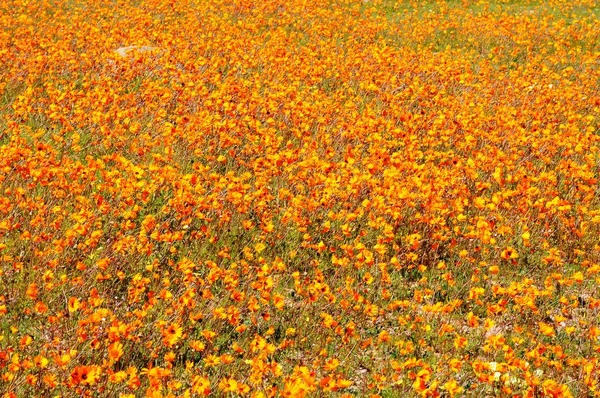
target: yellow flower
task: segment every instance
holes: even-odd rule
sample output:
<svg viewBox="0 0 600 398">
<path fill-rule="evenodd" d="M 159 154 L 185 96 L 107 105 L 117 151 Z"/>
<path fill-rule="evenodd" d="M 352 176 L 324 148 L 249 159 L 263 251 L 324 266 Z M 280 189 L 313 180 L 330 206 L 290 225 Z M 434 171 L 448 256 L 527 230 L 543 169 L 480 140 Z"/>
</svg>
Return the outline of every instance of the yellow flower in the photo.
<svg viewBox="0 0 600 398">
<path fill-rule="evenodd" d="M 210 383 L 209 379 L 199 375 L 195 375 L 192 379 L 192 393 L 208 396 L 211 392 Z"/>
<path fill-rule="evenodd" d="M 550 337 L 554 336 L 555 335 L 555 331 L 553 327 L 550 325 L 543 322 L 539 322 L 538 324 L 540 332 L 544 335 Z"/>
<path fill-rule="evenodd" d="M 219 385 L 219 389 L 223 391 L 224 392 L 237 392 L 238 388 L 238 383 L 235 379 L 231 378 L 225 378 L 220 381 Z"/>
<path fill-rule="evenodd" d="M 447 391 L 450 395 L 452 397 L 456 395 L 461 393 L 464 390 L 463 387 L 459 386 L 457 382 L 453 379 L 450 380 L 444 384 L 442 388 Z"/>
<path fill-rule="evenodd" d="M 69 313 L 73 313 L 77 311 L 80 307 L 81 305 L 79 299 L 75 297 L 70 297 L 68 301 L 68 309 Z"/>
<path fill-rule="evenodd" d="M 120 359 L 123 354 L 123 344 L 117 341 L 108 346 L 109 356 L 112 360 L 117 361 Z"/>
<path fill-rule="evenodd" d="M 183 330 L 181 326 L 177 323 L 171 323 L 167 328 L 163 330 L 163 340 L 166 345 L 170 347 L 176 344 L 182 336 Z"/>
</svg>

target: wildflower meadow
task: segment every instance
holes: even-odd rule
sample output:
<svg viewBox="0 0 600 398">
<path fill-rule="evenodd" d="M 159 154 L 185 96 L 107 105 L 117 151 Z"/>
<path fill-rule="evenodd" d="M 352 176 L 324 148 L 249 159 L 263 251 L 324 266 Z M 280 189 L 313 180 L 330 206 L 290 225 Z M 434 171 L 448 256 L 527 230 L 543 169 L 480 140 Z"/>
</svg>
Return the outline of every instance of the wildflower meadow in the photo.
<svg viewBox="0 0 600 398">
<path fill-rule="evenodd" d="M 8 0 L 0 2 L 0 397 L 445 397 L 600 397 L 600 4 L 593 0 Z"/>
</svg>

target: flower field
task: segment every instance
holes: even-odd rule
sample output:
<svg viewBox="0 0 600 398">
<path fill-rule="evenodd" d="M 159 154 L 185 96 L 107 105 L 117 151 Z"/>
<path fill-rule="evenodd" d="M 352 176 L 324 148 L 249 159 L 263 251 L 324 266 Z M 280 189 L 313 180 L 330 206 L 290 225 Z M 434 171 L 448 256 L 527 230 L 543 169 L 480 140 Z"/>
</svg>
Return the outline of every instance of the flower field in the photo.
<svg viewBox="0 0 600 398">
<path fill-rule="evenodd" d="M 419 0 L 8 0 L 0 3 L 0 397 L 235 397 L 600 397 L 600 7 L 595 0 Z"/>
</svg>

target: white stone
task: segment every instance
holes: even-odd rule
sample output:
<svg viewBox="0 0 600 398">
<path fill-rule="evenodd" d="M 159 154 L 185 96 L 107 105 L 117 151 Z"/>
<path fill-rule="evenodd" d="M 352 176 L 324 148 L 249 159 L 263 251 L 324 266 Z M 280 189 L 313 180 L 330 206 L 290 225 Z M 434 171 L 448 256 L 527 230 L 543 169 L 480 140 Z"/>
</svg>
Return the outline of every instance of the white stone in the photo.
<svg viewBox="0 0 600 398">
<path fill-rule="evenodd" d="M 124 58 L 128 56 L 129 53 L 135 52 L 142 53 L 151 51 L 156 50 L 158 50 L 158 47 L 150 46 L 124 46 L 126 47 L 121 47 L 115 50 L 115 52 L 119 55 Z"/>
</svg>

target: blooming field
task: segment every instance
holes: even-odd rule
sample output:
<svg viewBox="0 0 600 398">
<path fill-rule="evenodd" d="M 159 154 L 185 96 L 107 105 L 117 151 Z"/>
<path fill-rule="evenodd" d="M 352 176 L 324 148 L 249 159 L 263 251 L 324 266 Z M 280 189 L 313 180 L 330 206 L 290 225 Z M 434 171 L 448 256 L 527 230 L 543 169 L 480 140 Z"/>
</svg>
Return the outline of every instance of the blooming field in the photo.
<svg viewBox="0 0 600 398">
<path fill-rule="evenodd" d="M 600 396 L 600 133 L 600 8 L 594 0 L 403 1 L 383 0 L 97 0 L 9 0 L 0 4 L 0 390 L 3 397 L 339 396 L 530 396 Z"/>
</svg>

